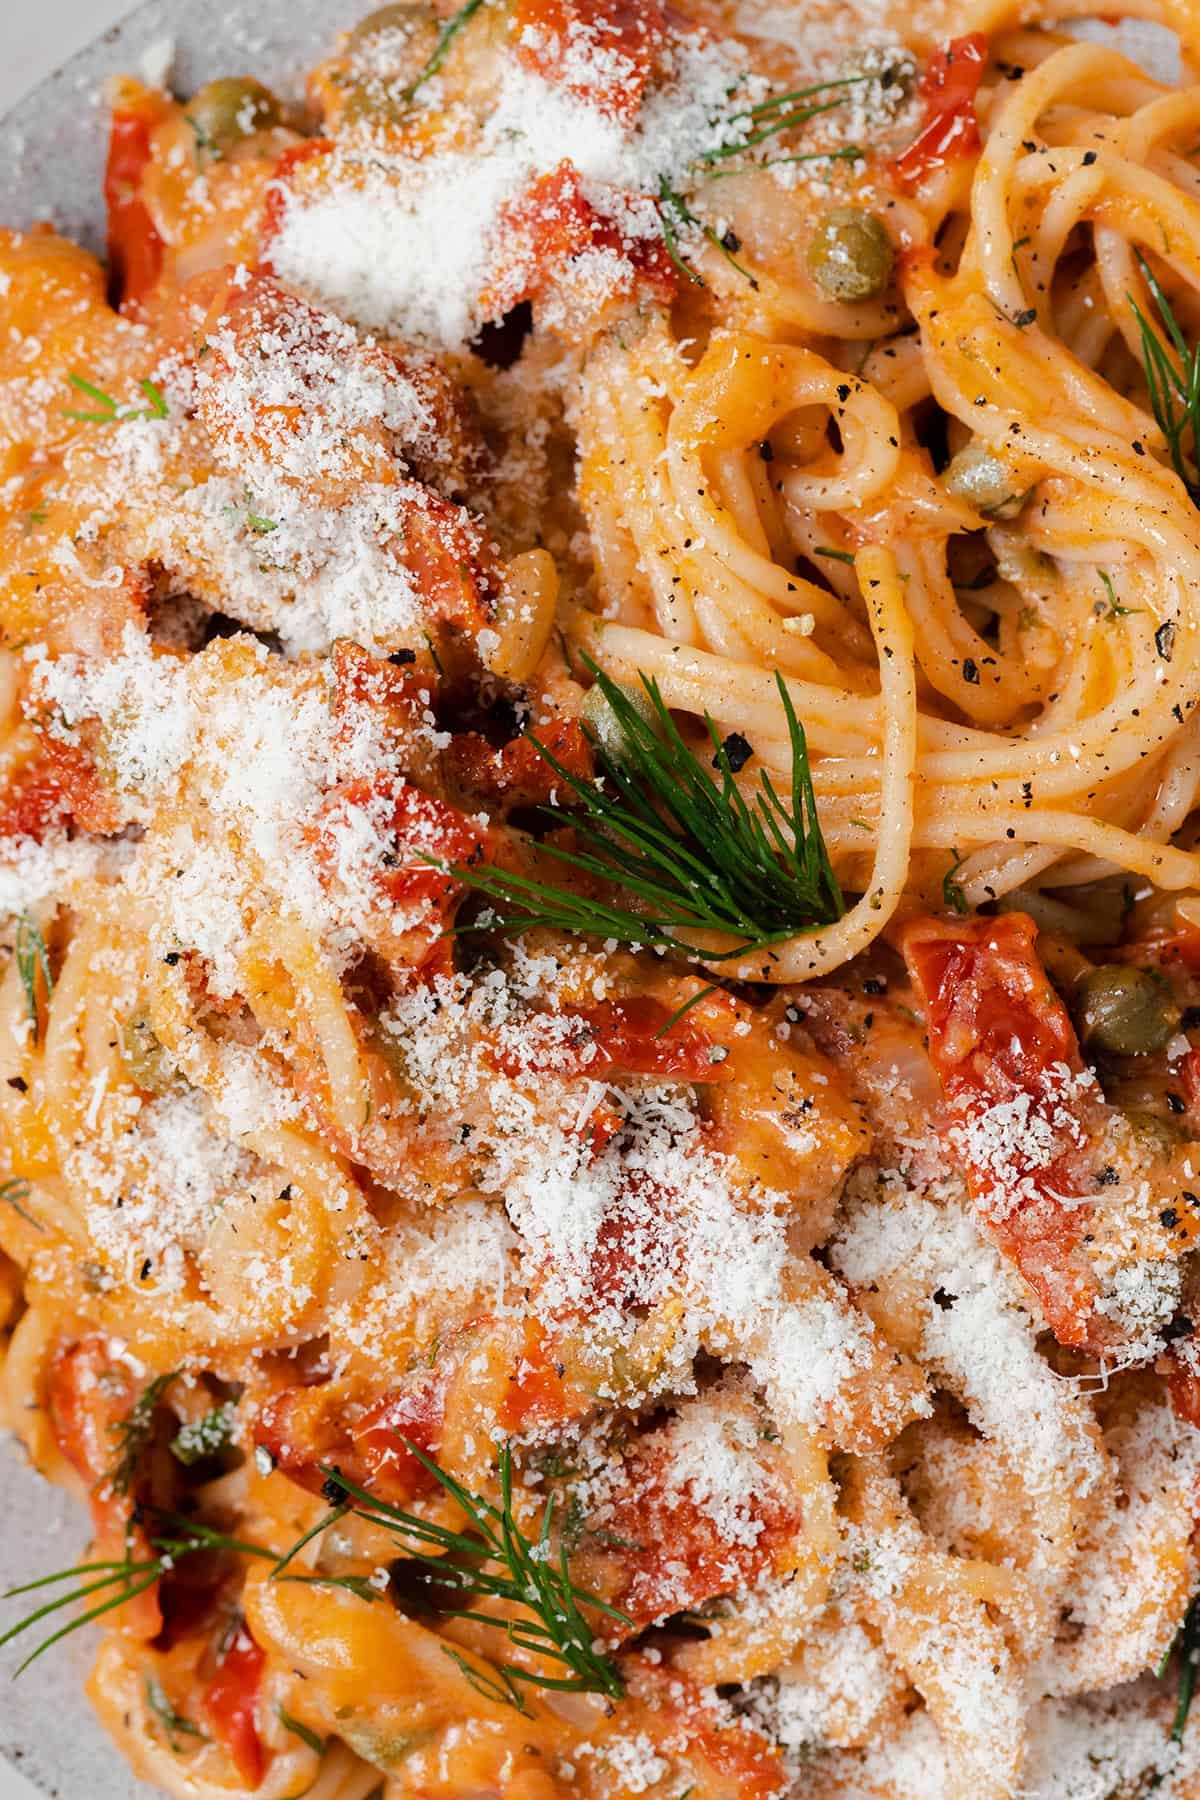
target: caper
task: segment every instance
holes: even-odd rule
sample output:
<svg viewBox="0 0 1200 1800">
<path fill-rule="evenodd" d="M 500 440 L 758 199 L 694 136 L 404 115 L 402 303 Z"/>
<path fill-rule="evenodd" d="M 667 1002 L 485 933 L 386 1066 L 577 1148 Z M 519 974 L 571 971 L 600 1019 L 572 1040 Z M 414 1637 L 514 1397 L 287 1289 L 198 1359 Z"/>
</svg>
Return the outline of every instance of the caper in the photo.
<svg viewBox="0 0 1200 1800">
<path fill-rule="evenodd" d="M 630 760 L 631 746 L 625 725 L 598 682 L 585 695 L 581 711 L 581 719 L 603 756 L 612 763 L 623 764 Z M 657 735 L 660 729 L 660 719 L 646 690 L 641 684 L 613 683 L 631 708 Z"/>
<path fill-rule="evenodd" d="M 184 110 L 195 134 L 199 150 L 215 156 L 224 155 L 240 141 L 280 123 L 281 111 L 278 100 L 265 86 L 251 78 L 220 78 L 210 82 L 197 91 Z"/>
<path fill-rule="evenodd" d="M 1010 469 L 978 440 L 973 439 L 954 455 L 944 472 L 943 481 L 949 492 L 965 500 L 979 511 L 989 516 L 1002 519 L 1014 518 L 1020 511 L 1027 496 L 1025 492 L 1020 491 Z"/>
<path fill-rule="evenodd" d="M 138 1087 L 148 1093 L 155 1094 L 165 1092 L 173 1083 L 175 1073 L 168 1054 L 145 1019 L 135 1018 L 126 1021 L 123 1027 L 121 1045 L 122 1056 L 131 1077 Z"/>
<path fill-rule="evenodd" d="M 894 260 L 893 246 L 882 223 L 876 215 L 859 208 L 839 207 L 824 213 L 808 245 L 807 264 L 813 280 L 831 298 L 846 301 L 861 301 L 879 294 L 888 283 Z"/>
<path fill-rule="evenodd" d="M 1081 1038 L 1089 1048 L 1120 1056 L 1149 1054 L 1164 1049 L 1179 1027 L 1180 1012 L 1166 983 L 1154 972 L 1124 963 L 1096 967 L 1086 976 L 1077 993 L 1077 1014 Z"/>
<path fill-rule="evenodd" d="M 408 32 L 434 21 L 435 15 L 432 7 L 420 0 L 398 0 L 398 3 L 386 5 L 370 13 L 347 33 L 346 45 L 358 45 L 389 32 L 396 31 Z"/>
</svg>

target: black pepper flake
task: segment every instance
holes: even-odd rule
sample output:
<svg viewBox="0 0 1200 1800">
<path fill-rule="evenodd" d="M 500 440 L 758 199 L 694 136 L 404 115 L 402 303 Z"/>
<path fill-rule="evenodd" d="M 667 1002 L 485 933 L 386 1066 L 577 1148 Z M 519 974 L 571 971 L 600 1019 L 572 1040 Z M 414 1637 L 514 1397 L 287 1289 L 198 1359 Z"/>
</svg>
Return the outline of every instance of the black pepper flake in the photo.
<svg viewBox="0 0 1200 1800">
<path fill-rule="evenodd" d="M 339 1477 L 335 1474 L 327 1478 L 322 1484 L 320 1492 L 323 1499 L 331 1506 L 337 1506 L 342 1504 L 347 1496 Z"/>
<path fill-rule="evenodd" d="M 962 666 L 963 679 L 967 684 L 977 685 L 980 679 L 978 668 L 974 660 L 970 658 L 964 658 Z"/>
<path fill-rule="evenodd" d="M 935 1304 L 943 1311 L 948 1311 L 952 1309 L 955 1303 L 957 1296 L 949 1293 L 940 1286 L 934 1292 L 932 1297 Z"/>
<path fill-rule="evenodd" d="M 1175 1208 L 1167 1207 L 1160 1212 L 1160 1223 L 1167 1229 L 1174 1229 L 1178 1223 L 1178 1214 Z"/>
<path fill-rule="evenodd" d="M 1158 653 L 1165 661 L 1171 661 L 1176 633 L 1176 625 L 1171 621 L 1166 621 L 1155 630 L 1155 642 Z"/>
<path fill-rule="evenodd" d="M 18 1075 L 13 1077 L 7 1078 L 7 1085 L 11 1088 L 20 1093 L 24 1093 L 28 1091 L 28 1083 L 22 1076 Z"/>
<path fill-rule="evenodd" d="M 1195 1327 L 1192 1321 L 1184 1315 L 1180 1315 L 1167 1323 L 1162 1330 L 1162 1335 L 1165 1342 L 1169 1343 L 1193 1335 Z"/>
<path fill-rule="evenodd" d="M 401 648 L 389 654 L 387 659 L 390 664 L 397 666 L 404 666 L 414 663 L 416 659 L 416 651 L 410 648 Z"/>
<path fill-rule="evenodd" d="M 1037 315 L 1037 308 L 1029 308 L 1022 311 L 1015 316 L 1014 323 L 1018 329 L 1024 329 L 1036 321 Z"/>
<path fill-rule="evenodd" d="M 1112 1165 L 1105 1165 L 1097 1174 L 1095 1178 L 1098 1186 L 1104 1187 L 1117 1184 L 1118 1178 L 1117 1171 Z"/>
<path fill-rule="evenodd" d="M 1084 167 L 1089 167 L 1094 165 L 1097 161 L 1098 153 L 1094 150 L 1087 150 L 1082 159 L 1082 163 Z"/>
<path fill-rule="evenodd" d="M 721 241 L 723 248 L 731 253 L 735 253 L 741 249 L 741 239 L 731 227 L 722 234 Z"/>
<path fill-rule="evenodd" d="M 171 951 L 165 954 L 162 959 L 165 964 L 170 967 L 175 967 L 182 959 L 182 952 Z"/>
<path fill-rule="evenodd" d="M 139 1274 L 139 1280 L 144 1281 L 148 1279 L 152 1266 L 151 1258 L 146 1257 L 143 1262 Z"/>
<path fill-rule="evenodd" d="M 1139 440 L 1133 440 L 1131 447 L 1136 455 L 1143 456 L 1146 454 L 1144 444 Z"/>
<path fill-rule="evenodd" d="M 1186 1103 L 1180 1094 L 1173 1092 L 1168 1092 L 1165 1097 L 1168 1110 L 1176 1116 L 1181 1115 L 1186 1111 Z"/>
<path fill-rule="evenodd" d="M 862 985 L 864 994 L 876 997 L 885 995 L 889 989 L 885 977 L 869 976 L 864 978 Z"/>
<path fill-rule="evenodd" d="M 723 761 L 727 761 L 730 771 L 735 774 L 741 771 L 754 754 L 753 748 L 742 733 L 732 732 L 722 741 L 721 754 L 713 757 L 713 767 L 721 769 Z"/>
<path fill-rule="evenodd" d="M 769 463 L 774 460 L 774 451 L 773 447 L 768 439 L 764 438 L 758 443 L 758 453 L 761 460 L 765 463 Z"/>
</svg>

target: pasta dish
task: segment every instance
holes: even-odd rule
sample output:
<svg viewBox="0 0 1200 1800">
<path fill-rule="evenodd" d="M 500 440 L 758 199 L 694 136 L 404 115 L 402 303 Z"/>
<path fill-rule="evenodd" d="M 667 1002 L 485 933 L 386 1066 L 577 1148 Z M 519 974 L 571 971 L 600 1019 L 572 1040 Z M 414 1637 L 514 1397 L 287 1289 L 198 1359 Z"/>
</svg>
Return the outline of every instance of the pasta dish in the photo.
<svg viewBox="0 0 1200 1800">
<path fill-rule="evenodd" d="M 1200 29 L 1185 0 L 1130 0 L 1097 21 L 1084 0 L 695 0 L 468 0 L 457 11 L 401 0 L 359 22 L 332 17 L 322 62 L 283 95 L 242 71 L 179 97 L 162 65 L 111 82 L 103 261 L 45 227 L 0 233 L 0 1273 L 4 1420 L 35 1467 L 91 1509 L 67 1569 L 30 1533 L 29 1575 L 0 1609 L 9 1666 L 89 1646 L 91 1701 L 137 1777 L 171 1796 L 392 1800 L 1198 1800 L 1200 1717 L 1188 1723 L 1200 1645 L 1200 398 Z"/>
</svg>

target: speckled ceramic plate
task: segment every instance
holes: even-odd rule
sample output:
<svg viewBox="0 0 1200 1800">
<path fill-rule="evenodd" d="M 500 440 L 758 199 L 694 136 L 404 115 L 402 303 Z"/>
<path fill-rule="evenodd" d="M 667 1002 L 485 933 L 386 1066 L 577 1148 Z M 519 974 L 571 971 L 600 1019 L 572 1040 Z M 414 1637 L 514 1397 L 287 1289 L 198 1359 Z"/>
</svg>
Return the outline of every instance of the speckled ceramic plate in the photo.
<svg viewBox="0 0 1200 1800">
<path fill-rule="evenodd" d="M 371 0 L 241 0 L 241 4 L 197 4 L 197 0 L 148 0 L 33 91 L 0 122 L 0 221 L 20 225 L 46 219 L 95 250 L 103 243 L 103 212 L 100 189 L 105 127 L 101 90 L 105 76 L 161 59 L 166 45 L 172 46 L 172 85 L 185 94 L 216 74 L 254 73 L 287 93 L 340 28 L 370 10 Z M 37 1663 L 16 1684 L 7 1679 L 20 1656 L 0 1651 L 0 1754 L 54 1800 L 154 1800 L 151 1791 L 134 1780 L 96 1722 L 82 1693 L 92 1645 L 86 1636 L 72 1639 Z M 87 1536 L 87 1521 L 75 1506 L 26 1467 L 13 1445 L 0 1444 L 0 1590 L 77 1560 Z M 1179 78 L 1174 41 L 1155 27 L 1131 26 L 1110 35 L 1162 79 Z M 1080 28 L 1086 35 L 1109 38 L 1109 28 L 1088 23 Z"/>
</svg>

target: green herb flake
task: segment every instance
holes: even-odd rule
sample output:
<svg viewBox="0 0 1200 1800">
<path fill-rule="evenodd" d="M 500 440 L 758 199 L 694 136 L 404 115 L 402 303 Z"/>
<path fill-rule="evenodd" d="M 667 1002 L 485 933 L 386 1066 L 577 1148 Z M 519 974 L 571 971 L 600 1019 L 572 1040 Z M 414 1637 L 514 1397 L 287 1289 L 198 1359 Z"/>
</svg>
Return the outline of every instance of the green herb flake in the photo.
<svg viewBox="0 0 1200 1800">
<path fill-rule="evenodd" d="M 189 1467 L 227 1447 L 231 1443 L 236 1425 L 237 1408 L 235 1402 L 227 1401 L 211 1410 L 198 1420 L 182 1426 L 171 1441 L 170 1450 L 177 1461 Z"/>
<path fill-rule="evenodd" d="M 189 1737 L 204 1741 L 208 1741 L 205 1733 L 192 1721 L 179 1713 L 171 1703 L 159 1681 L 152 1676 L 147 1678 L 145 1688 L 147 1705 L 162 1726 L 170 1750 L 177 1754 L 182 1747 L 179 1741 L 180 1737 Z"/>
<path fill-rule="evenodd" d="M 287 1712 L 281 1704 L 277 1704 L 275 1710 L 281 1725 L 321 1758 L 325 1755 L 326 1741 L 313 1729 Z"/>
<path fill-rule="evenodd" d="M 13 1177 L 0 1184 L 0 1203 L 6 1204 L 21 1218 L 36 1230 L 42 1231 L 44 1226 L 25 1209 L 24 1203 L 29 1197 L 31 1190 L 31 1184 L 25 1179 Z"/>
<path fill-rule="evenodd" d="M 961 915 L 968 913 L 969 904 L 963 888 L 955 878 L 966 859 L 960 856 L 955 849 L 952 853 L 952 865 L 944 875 L 942 884 L 943 900 L 946 907 Z"/>
<path fill-rule="evenodd" d="M 39 974 L 47 1003 L 54 991 L 48 949 L 40 926 L 25 912 L 18 917 L 15 944 L 15 954 L 19 977 L 24 991 L 28 1013 L 36 1030 L 39 1023 Z"/>
</svg>

